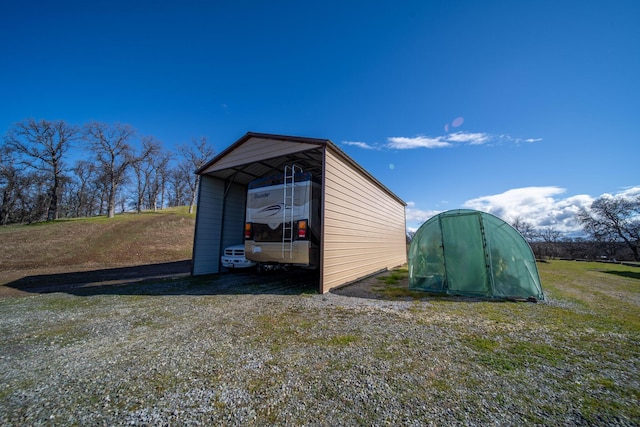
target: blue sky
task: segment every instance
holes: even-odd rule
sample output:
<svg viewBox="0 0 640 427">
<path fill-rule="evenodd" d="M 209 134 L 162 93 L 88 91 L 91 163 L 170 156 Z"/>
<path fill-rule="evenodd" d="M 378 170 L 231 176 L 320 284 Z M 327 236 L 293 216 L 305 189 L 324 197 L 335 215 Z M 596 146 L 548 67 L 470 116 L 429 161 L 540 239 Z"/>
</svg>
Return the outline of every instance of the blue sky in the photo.
<svg viewBox="0 0 640 427">
<path fill-rule="evenodd" d="M 640 2 L 633 1 L 322 1 L 88 1 L 24 2 L 0 0 L 0 135 L 14 123 L 29 117 L 83 124 L 92 120 L 128 123 L 144 135 L 153 135 L 169 147 L 206 135 L 218 153 L 248 131 L 274 133 L 330 139 L 408 203 L 407 226 L 413 229 L 439 210 L 474 208 L 494 213 L 511 222 L 517 216 L 539 227 L 549 226 L 567 232 L 576 231 L 573 213 L 603 194 L 640 194 L 640 47 Z"/>
</svg>

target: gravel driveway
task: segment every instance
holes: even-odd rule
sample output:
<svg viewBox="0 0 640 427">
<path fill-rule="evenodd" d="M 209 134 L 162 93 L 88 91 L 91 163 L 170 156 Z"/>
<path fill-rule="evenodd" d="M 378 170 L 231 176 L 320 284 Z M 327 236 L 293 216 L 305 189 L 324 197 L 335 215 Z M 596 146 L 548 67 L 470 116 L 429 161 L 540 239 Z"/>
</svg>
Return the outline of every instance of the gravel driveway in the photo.
<svg viewBox="0 0 640 427">
<path fill-rule="evenodd" d="M 276 275 L 259 279 L 241 272 L 206 278 L 182 277 L 149 282 L 75 288 L 71 291 L 0 300 L 0 328 L 2 344 L 0 359 L 0 425 L 35 425 L 293 425 L 521 425 L 525 424 L 576 425 L 595 423 L 584 418 L 575 396 L 557 383 L 563 367 L 541 367 L 499 372 L 483 369 L 472 357 L 462 335 L 482 327 L 436 311 L 429 300 L 398 301 L 381 298 L 375 293 L 376 278 L 324 295 L 316 294 L 312 277 L 300 276 L 289 278 Z M 602 424 L 636 424 L 637 420 L 601 418 Z M 534 311 L 543 305 L 513 305 Z M 450 304 L 469 304 L 454 300 Z"/>
</svg>

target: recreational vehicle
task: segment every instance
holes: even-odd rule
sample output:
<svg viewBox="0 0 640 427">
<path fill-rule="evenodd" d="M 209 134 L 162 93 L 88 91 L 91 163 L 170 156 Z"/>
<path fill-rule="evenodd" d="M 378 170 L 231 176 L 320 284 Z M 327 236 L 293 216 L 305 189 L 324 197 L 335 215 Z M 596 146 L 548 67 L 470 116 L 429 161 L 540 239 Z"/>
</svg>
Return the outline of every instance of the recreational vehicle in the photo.
<svg viewBox="0 0 640 427">
<path fill-rule="evenodd" d="M 316 177 L 294 165 L 287 165 L 283 173 L 256 179 L 248 184 L 246 211 L 245 236 L 245 255 L 247 259 L 256 262 L 259 271 L 279 268 L 298 267 L 314 269 L 320 265 L 320 238 L 321 186 Z"/>
</svg>

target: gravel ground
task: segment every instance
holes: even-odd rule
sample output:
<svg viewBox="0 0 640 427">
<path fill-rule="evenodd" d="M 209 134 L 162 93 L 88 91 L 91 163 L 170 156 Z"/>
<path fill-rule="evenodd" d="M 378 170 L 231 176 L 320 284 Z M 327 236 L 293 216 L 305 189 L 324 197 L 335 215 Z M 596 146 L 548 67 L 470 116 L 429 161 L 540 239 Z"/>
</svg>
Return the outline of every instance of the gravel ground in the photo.
<svg viewBox="0 0 640 427">
<path fill-rule="evenodd" d="M 516 369 L 490 369 L 476 361 L 466 338 L 482 334 L 486 324 L 477 325 L 436 311 L 429 300 L 410 301 L 382 299 L 375 291 L 375 278 L 323 295 L 313 294 L 314 284 L 304 278 L 284 279 L 279 276 L 258 280 L 249 275 L 236 273 L 206 280 L 179 278 L 160 282 L 75 289 L 72 293 L 55 293 L 0 300 L 0 336 L 3 340 L 0 358 L 0 425 L 196 425 L 409 425 L 638 425 L 638 421 L 611 411 L 587 414 L 577 397 L 588 379 L 579 364 L 549 363 L 526 364 Z M 637 359 L 602 368 L 629 381 L 637 381 Z M 504 336 L 520 337 L 523 331 L 516 318 L 503 328 Z M 522 311 L 544 309 L 545 304 L 510 304 Z M 637 403 L 637 395 L 622 398 L 621 407 Z M 451 304 L 470 304 L 461 300 Z"/>
</svg>

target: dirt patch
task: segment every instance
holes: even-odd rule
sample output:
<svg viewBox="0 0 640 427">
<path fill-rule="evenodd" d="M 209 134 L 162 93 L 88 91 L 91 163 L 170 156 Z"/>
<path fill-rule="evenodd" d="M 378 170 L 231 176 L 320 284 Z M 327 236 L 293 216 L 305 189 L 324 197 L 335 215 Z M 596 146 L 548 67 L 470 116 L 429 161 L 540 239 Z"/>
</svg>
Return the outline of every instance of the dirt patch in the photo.
<svg viewBox="0 0 640 427">
<path fill-rule="evenodd" d="M 344 296 L 351 297 L 374 299 L 385 299 L 382 294 L 382 293 L 377 290 L 381 284 L 381 278 L 387 276 L 389 273 L 386 271 L 373 275 L 339 288 L 332 290 L 331 293 Z M 403 283 L 399 283 L 398 286 L 406 286 L 408 289 L 408 278 Z"/>
</svg>

